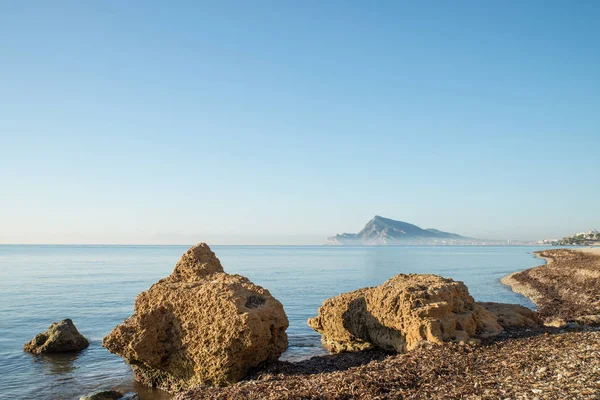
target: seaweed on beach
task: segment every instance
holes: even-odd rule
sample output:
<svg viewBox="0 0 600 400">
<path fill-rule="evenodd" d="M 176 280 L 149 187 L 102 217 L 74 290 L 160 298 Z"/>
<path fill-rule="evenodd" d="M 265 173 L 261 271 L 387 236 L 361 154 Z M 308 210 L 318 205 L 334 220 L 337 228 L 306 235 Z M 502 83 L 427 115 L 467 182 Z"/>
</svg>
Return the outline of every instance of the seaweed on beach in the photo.
<svg viewBox="0 0 600 400">
<path fill-rule="evenodd" d="M 250 379 L 225 388 L 198 387 L 177 395 L 176 400 L 225 399 L 312 399 L 317 400 L 372 399 L 600 399 L 600 332 L 591 328 L 584 331 L 573 331 L 545 328 L 538 330 L 525 329 L 510 331 L 493 339 L 488 339 L 480 346 L 459 345 L 450 343 L 442 345 L 424 345 L 408 353 L 389 355 L 385 353 L 369 351 L 318 357 L 296 363 L 277 362 L 257 371 Z"/>
</svg>

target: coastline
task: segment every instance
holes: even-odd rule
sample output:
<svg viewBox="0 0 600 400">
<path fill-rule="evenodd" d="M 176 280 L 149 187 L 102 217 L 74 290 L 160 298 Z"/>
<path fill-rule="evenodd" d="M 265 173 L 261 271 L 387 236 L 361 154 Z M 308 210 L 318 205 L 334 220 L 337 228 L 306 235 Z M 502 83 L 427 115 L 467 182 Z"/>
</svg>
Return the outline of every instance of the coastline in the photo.
<svg viewBox="0 0 600 400">
<path fill-rule="evenodd" d="M 502 335 L 484 340 L 481 345 L 474 346 L 446 343 L 442 346 L 425 345 L 406 353 L 389 355 L 380 351 L 366 351 L 317 357 L 298 363 L 276 362 L 243 381 L 227 387 L 198 386 L 177 394 L 173 400 L 243 400 L 288 399 L 342 400 L 357 399 L 424 399 L 435 400 L 458 399 L 567 399 L 595 399 L 600 389 L 596 372 L 600 367 L 600 331 L 593 329 L 579 331 L 543 327 L 535 329 L 505 331 Z"/>
<path fill-rule="evenodd" d="M 535 252 L 536 257 L 545 260 L 545 264 L 509 274 L 501 279 L 501 283 L 510 287 L 514 293 L 518 293 L 528 298 L 538 307 L 538 311 L 546 323 L 566 323 L 566 321 L 574 321 L 584 323 L 600 323 L 600 299 L 596 295 L 600 289 L 600 247 L 571 249 L 565 248 L 543 250 Z"/>
<path fill-rule="evenodd" d="M 600 391 L 596 370 L 600 370 L 600 329 L 583 324 L 596 325 L 595 320 L 580 320 L 580 324 L 551 325 L 523 328 L 511 328 L 494 337 L 484 339 L 480 345 L 475 346 L 446 343 L 442 346 L 426 344 L 406 353 L 391 354 L 376 350 L 320 356 L 294 363 L 278 361 L 259 369 L 251 376 L 231 386 L 222 388 L 203 386 L 197 386 L 177 394 L 174 400 L 225 399 L 229 400 L 274 399 L 310 399 L 331 400 L 373 398 L 384 399 L 406 398 L 439 400 L 451 398 L 491 399 L 504 398 L 536 398 L 553 399 L 570 398 L 593 399 Z M 560 286 L 569 287 L 568 280 L 550 281 L 538 287 L 525 279 L 533 271 L 542 277 L 547 271 L 566 262 L 576 264 L 592 259 L 598 261 L 598 277 L 600 277 L 600 249 L 591 249 L 589 253 L 561 249 L 535 252 L 536 256 L 545 260 L 545 264 L 508 275 L 501 280 L 515 291 L 528 297 L 543 310 L 549 297 L 545 286 L 555 289 Z M 562 305 L 552 298 L 554 307 Z M 576 275 L 567 270 L 565 276 Z M 599 281 L 593 275 L 585 275 Z"/>
<path fill-rule="evenodd" d="M 537 251 L 532 253 L 538 258 L 545 260 L 545 264 L 534 267 L 528 269 L 516 271 L 512 273 L 501 278 L 500 281 L 503 284 L 510 287 L 513 292 L 521 295 L 526 297 L 532 301 L 536 306 L 540 305 L 539 303 L 542 296 L 541 293 L 532 286 L 520 281 L 514 278 L 515 276 L 524 272 L 530 270 L 537 268 L 541 268 L 549 265 L 553 262 L 553 258 L 544 256 L 540 254 L 541 253 Z"/>
</svg>

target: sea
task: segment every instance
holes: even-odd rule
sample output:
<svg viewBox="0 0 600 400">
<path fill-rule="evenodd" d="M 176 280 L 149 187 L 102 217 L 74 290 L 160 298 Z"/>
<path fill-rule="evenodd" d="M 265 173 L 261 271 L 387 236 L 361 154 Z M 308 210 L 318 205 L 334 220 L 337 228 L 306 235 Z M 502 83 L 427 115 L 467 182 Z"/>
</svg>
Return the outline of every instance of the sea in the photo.
<svg viewBox="0 0 600 400">
<path fill-rule="evenodd" d="M 145 388 L 134 382 L 130 367 L 119 357 L 110 353 L 101 346 L 102 338 L 132 313 L 135 297 L 159 279 L 170 274 L 176 262 L 190 246 L 24 245 L 0 245 L 0 399 L 77 399 L 82 395 L 98 390 L 138 391 L 142 400 L 161 400 L 171 398 L 167 393 Z M 356 246 L 211 246 L 227 272 L 244 275 L 255 283 L 268 289 L 283 305 L 289 320 L 289 347 L 281 359 L 292 361 L 327 354 L 320 344 L 320 336 L 306 325 L 307 319 L 316 315 L 319 306 L 327 298 L 363 287 L 378 285 L 398 273 L 433 273 L 465 282 L 475 300 L 516 303 L 533 308 L 533 303 L 500 283 L 500 278 L 510 273 L 544 263 L 531 253 L 545 247 L 499 246 L 392 246 L 367 247 Z M 47 329 L 51 323 L 70 317 L 81 333 L 90 340 L 90 347 L 75 354 L 33 355 L 23 352 L 23 344 Z"/>
</svg>

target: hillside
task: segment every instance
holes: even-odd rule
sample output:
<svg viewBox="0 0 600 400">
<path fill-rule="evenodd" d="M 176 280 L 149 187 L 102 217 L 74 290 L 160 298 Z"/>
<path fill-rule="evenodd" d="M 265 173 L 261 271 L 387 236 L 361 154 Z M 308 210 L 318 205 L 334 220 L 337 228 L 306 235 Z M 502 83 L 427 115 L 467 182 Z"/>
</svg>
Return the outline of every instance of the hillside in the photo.
<svg viewBox="0 0 600 400">
<path fill-rule="evenodd" d="M 333 245 L 358 244 L 370 245 L 403 244 L 463 244 L 473 241 L 473 239 L 456 234 L 446 232 L 431 228 L 424 229 L 412 224 L 406 222 L 393 220 L 379 216 L 376 216 L 368 222 L 360 232 L 356 233 L 344 233 L 335 235 L 328 238 L 328 243 Z"/>
</svg>

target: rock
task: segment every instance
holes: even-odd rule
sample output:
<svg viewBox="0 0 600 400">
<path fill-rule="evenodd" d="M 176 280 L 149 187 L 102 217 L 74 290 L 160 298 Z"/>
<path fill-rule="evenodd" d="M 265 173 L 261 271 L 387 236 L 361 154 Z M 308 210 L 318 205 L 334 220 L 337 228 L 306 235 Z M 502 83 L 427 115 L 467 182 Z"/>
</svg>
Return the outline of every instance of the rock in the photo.
<svg viewBox="0 0 600 400">
<path fill-rule="evenodd" d="M 521 327 L 539 327 L 542 323 L 542 321 L 536 312 L 520 305 L 513 304 L 486 302 L 477 303 L 496 316 L 498 324 L 504 328 Z"/>
<path fill-rule="evenodd" d="M 198 384 L 224 386 L 242 380 L 250 369 L 266 361 L 275 361 L 287 347 L 287 333 L 288 321 L 282 306 L 268 291 L 239 275 L 230 275 L 224 272 L 219 260 L 206 244 L 200 244 L 189 249 L 181 258 L 170 276 L 160 280 L 136 298 L 134 314 L 103 339 L 103 346 L 126 359 L 132 366 L 137 380 L 144 384 L 173 392 Z"/>
<path fill-rule="evenodd" d="M 544 322 L 544 325 L 547 327 L 561 328 L 561 329 L 566 327 L 567 325 L 567 321 L 564 319 L 559 319 L 554 319 Z"/>
<path fill-rule="evenodd" d="M 428 274 L 399 274 L 377 287 L 365 288 L 327 299 L 319 309 L 318 316 L 308 320 L 308 325 L 321 334 L 323 345 L 332 352 L 354 351 L 377 347 L 388 351 L 403 352 L 413 349 L 423 342 L 439 343 L 449 341 L 469 343 L 469 339 L 494 335 L 504 330 L 496 321 L 496 317 L 474 301 L 464 283 Z"/>
<path fill-rule="evenodd" d="M 86 348 L 89 344 L 88 340 L 82 335 L 78 331 L 71 319 L 66 319 L 59 322 L 52 323 L 46 332 L 38 334 L 29 342 L 24 345 L 24 350 L 36 354 L 54 353 L 63 352 L 78 351 Z"/>
<path fill-rule="evenodd" d="M 81 396 L 79 400 L 116 400 L 121 399 L 123 398 L 123 394 L 117 391 L 111 390 L 107 390 L 109 391 L 99 391 L 85 396 Z"/>
</svg>

